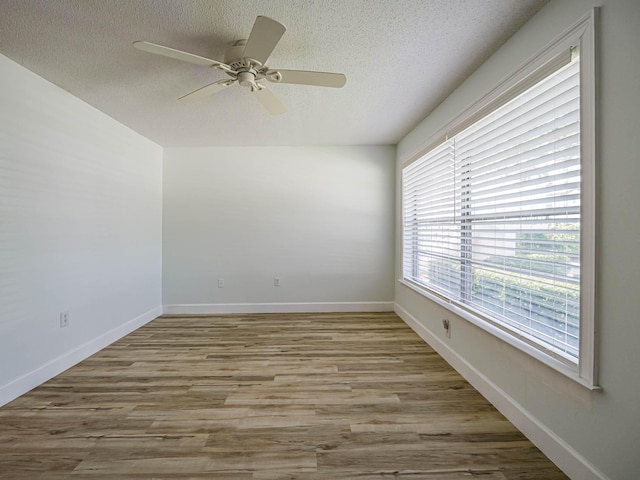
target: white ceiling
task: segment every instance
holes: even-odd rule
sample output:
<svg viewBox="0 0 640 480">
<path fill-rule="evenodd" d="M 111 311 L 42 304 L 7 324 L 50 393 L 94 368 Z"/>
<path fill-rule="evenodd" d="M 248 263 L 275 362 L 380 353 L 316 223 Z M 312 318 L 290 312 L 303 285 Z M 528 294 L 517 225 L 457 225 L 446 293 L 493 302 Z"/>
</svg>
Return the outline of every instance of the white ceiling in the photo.
<svg viewBox="0 0 640 480">
<path fill-rule="evenodd" d="M 47 0 L 0 0 L 0 52 L 162 146 L 194 146 L 395 144 L 417 124 L 549 0 Z M 134 40 L 145 40 L 222 61 L 225 48 L 235 40 L 247 37 L 258 14 L 274 18 L 288 28 L 268 62 L 269 67 L 339 72 L 347 75 L 347 85 L 341 89 L 279 84 L 270 85 L 289 109 L 284 115 L 270 116 L 247 90 L 236 85 L 198 103 L 178 102 L 177 98 L 225 76 L 222 72 L 143 52 L 131 47 Z"/>
</svg>

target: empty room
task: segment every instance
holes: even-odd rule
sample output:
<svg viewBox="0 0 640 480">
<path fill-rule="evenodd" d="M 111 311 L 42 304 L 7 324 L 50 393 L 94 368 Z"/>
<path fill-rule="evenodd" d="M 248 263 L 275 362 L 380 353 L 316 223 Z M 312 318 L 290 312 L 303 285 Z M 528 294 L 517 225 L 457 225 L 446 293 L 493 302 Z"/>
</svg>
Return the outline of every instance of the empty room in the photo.
<svg viewBox="0 0 640 480">
<path fill-rule="evenodd" d="M 634 480 L 640 471 L 640 214 L 640 134 L 640 1 L 629 0 L 0 0 L 0 479 L 225 479 Z"/>
</svg>

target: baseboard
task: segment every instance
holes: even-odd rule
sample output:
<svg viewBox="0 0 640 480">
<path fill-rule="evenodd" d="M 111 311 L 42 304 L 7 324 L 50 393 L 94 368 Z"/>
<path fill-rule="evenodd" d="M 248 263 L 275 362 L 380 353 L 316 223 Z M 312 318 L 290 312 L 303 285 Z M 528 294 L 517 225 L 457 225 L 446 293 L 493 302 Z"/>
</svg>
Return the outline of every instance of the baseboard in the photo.
<svg viewBox="0 0 640 480">
<path fill-rule="evenodd" d="M 0 406 L 4 405 L 50 379 L 97 352 L 119 339 L 137 329 L 162 314 L 162 307 L 158 306 L 95 338 L 67 352 L 5 385 L 0 388 Z"/>
<path fill-rule="evenodd" d="M 390 312 L 394 310 L 394 302 L 390 301 L 388 302 L 331 302 L 309 303 L 239 303 L 217 304 L 176 304 L 164 306 L 164 313 L 168 314 L 179 315 L 181 314 L 188 315 L 226 314 L 233 313 L 305 313 L 328 312 Z"/>
<path fill-rule="evenodd" d="M 516 401 L 441 340 L 422 324 L 412 315 L 399 305 L 395 304 L 395 312 L 426 342 L 491 403 L 549 458 L 572 479 L 589 480 L 607 480 L 606 476 L 600 472 L 568 444 L 528 412 L 521 404 Z"/>
</svg>

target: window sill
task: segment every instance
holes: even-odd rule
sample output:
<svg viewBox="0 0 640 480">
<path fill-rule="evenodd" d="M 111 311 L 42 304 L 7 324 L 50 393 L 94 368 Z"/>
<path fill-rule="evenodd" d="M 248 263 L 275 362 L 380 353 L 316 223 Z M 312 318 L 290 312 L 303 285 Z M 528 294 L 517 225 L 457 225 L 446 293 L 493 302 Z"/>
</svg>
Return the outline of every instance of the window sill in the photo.
<svg viewBox="0 0 640 480">
<path fill-rule="evenodd" d="M 578 375 L 578 370 L 577 366 L 571 366 L 557 359 L 534 347 L 520 338 L 493 325 L 465 310 L 455 305 L 419 286 L 401 278 L 397 282 L 452 312 L 456 315 L 519 350 L 534 358 L 545 365 L 585 388 L 594 391 L 602 390 L 601 386 L 595 385 Z"/>
</svg>

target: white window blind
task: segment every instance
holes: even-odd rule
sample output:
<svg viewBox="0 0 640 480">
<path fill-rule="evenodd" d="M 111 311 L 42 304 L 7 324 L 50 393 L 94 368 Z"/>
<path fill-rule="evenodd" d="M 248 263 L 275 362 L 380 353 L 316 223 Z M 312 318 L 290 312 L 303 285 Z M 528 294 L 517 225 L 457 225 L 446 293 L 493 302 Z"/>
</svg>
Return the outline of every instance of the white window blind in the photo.
<svg viewBox="0 0 640 480">
<path fill-rule="evenodd" d="M 580 302 L 581 167 L 580 150 L 580 61 L 575 57 L 569 64 L 565 62 L 536 83 L 454 135 L 403 170 L 403 277 L 443 298 L 564 361 L 577 364 L 579 356 Z"/>
</svg>

